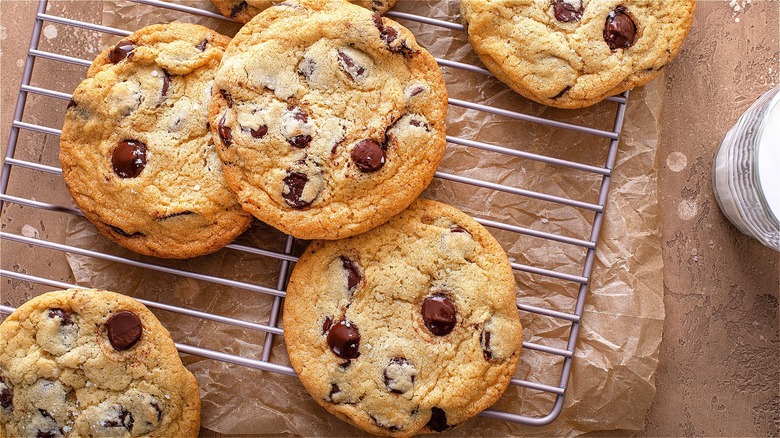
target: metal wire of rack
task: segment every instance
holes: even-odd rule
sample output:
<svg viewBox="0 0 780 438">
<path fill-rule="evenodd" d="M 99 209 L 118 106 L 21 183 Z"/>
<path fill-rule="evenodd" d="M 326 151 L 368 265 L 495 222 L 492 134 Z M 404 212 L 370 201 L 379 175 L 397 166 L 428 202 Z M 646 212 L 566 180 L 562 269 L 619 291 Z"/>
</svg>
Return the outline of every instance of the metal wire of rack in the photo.
<svg viewBox="0 0 780 438">
<path fill-rule="evenodd" d="M 594 213 L 589 236 L 582 239 L 545 232 L 492 220 L 475 217 L 478 222 L 487 227 L 583 248 L 587 251 L 580 275 L 512 262 L 512 268 L 518 272 L 525 272 L 574 283 L 578 288 L 574 312 L 517 304 L 519 310 L 557 319 L 570 325 L 565 349 L 523 341 L 523 348 L 563 358 L 563 364 L 558 385 L 552 385 L 516 378 L 510 384 L 552 394 L 555 400 L 548 414 L 538 417 L 489 409 L 480 414 L 487 417 L 518 423 L 539 426 L 551 423 L 561 412 L 571 371 L 574 352 L 592 271 L 613 169 L 616 161 L 619 140 L 625 114 L 628 92 L 607 99 L 617 105 L 612 130 L 605 130 L 558 121 L 450 97 L 448 104 L 452 106 L 599 137 L 610 141 L 604 166 L 595 166 L 448 135 L 447 143 L 494 154 L 503 154 L 585 172 L 601 178 L 597 202 L 588 202 L 485 181 L 442 171 L 435 173 L 437 178 L 586 210 Z M 264 333 L 264 347 L 260 358 L 245 357 L 177 342 L 179 352 L 281 374 L 295 375 L 293 368 L 270 361 L 271 344 L 275 336 L 283 336 L 283 330 L 276 325 L 285 293 L 285 284 L 291 265 L 298 260 L 293 253 L 294 238 L 286 236 L 283 252 L 235 243 L 228 245 L 229 250 L 246 252 L 272 258 L 281 261 L 277 284 L 275 288 L 155 264 L 76 247 L 39 238 L 0 231 L 0 240 L 81 255 L 273 296 L 273 304 L 268 324 L 262 324 L 148 300 L 139 300 L 149 307 Z M 29 94 L 54 98 L 66 105 L 72 95 L 33 85 L 31 81 L 36 59 L 41 58 L 88 68 L 92 61 L 39 49 L 43 24 L 47 22 L 118 36 L 130 35 L 130 31 L 71 19 L 47 13 L 48 0 L 39 0 L 4 162 L 0 179 L 0 213 L 4 205 L 13 204 L 70 215 L 84 216 L 77 209 L 14 195 L 7 192 L 13 168 L 23 168 L 45 173 L 62 174 L 60 169 L 37 162 L 15 158 L 20 131 L 29 131 L 56 137 L 60 135 L 60 129 L 23 121 Z M 0 269 L 0 277 L 56 288 L 67 288 L 79 286 L 14 270 Z M 156 0 L 131 0 L 136 3 L 222 20 L 230 20 L 216 13 L 193 7 Z M 388 17 L 460 32 L 464 27 L 457 23 L 404 13 L 390 11 Z M 485 75 L 491 75 L 485 68 L 460 62 L 437 58 L 439 65 Z M 15 307 L 0 305 L 0 313 L 8 315 Z"/>
</svg>

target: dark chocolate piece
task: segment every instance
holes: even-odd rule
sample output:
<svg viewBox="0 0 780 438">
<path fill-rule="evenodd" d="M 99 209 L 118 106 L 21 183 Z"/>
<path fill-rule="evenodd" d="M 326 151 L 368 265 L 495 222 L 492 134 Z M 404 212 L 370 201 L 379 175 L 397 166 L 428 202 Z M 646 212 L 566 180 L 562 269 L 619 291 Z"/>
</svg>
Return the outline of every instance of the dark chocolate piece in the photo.
<svg viewBox="0 0 780 438">
<path fill-rule="evenodd" d="M 126 350 L 134 346 L 141 338 L 143 329 L 141 321 L 136 314 L 129 311 L 120 311 L 111 316 L 107 324 L 107 333 L 109 341 L 114 349 L 120 351 Z"/>
<path fill-rule="evenodd" d="M 343 268 L 347 271 L 347 287 L 349 291 L 354 291 L 362 279 L 362 275 L 361 274 L 358 266 L 355 262 L 344 256 L 341 256 L 340 259 L 341 259 Z"/>
<path fill-rule="evenodd" d="M 432 430 L 438 432 L 444 432 L 452 427 L 447 424 L 447 420 L 445 412 L 441 409 L 437 407 L 433 407 L 430 420 L 427 424 L 427 427 Z"/>
<path fill-rule="evenodd" d="M 604 39 L 612 51 L 619 49 L 625 49 L 630 47 L 635 43 L 637 28 L 635 22 L 629 14 L 627 9 L 624 5 L 619 5 L 612 11 L 607 16 L 603 34 Z"/>
<path fill-rule="evenodd" d="M 114 46 L 108 55 L 110 61 L 114 64 L 116 64 L 124 59 L 132 57 L 135 47 L 136 47 L 133 42 L 126 40 L 122 40 Z"/>
<path fill-rule="evenodd" d="M 556 19 L 561 22 L 572 22 L 579 21 L 583 15 L 584 7 L 584 0 L 580 0 L 579 8 L 575 8 L 572 4 L 564 0 L 553 0 L 553 10 Z"/>
<path fill-rule="evenodd" d="M 226 146 L 230 146 L 233 142 L 232 133 L 232 129 L 225 125 L 226 115 L 223 115 L 219 122 L 218 127 L 218 132 L 222 141 Z"/>
<path fill-rule="evenodd" d="M 302 199 L 303 191 L 309 180 L 306 174 L 298 172 L 292 172 L 287 175 L 283 181 L 284 185 L 289 190 L 281 195 L 290 206 L 297 209 L 301 209 L 311 205 L 311 202 Z"/>
<path fill-rule="evenodd" d="M 118 176 L 122 178 L 133 178 L 138 176 L 144 170 L 146 163 L 146 156 L 147 146 L 142 142 L 135 140 L 124 140 L 115 148 L 112 154 L 112 163 L 113 169 Z"/>
<path fill-rule="evenodd" d="M 360 336 L 358 328 L 350 322 L 345 320 L 341 320 L 332 326 L 328 333 L 327 340 L 329 347 L 334 354 L 344 359 L 354 359 L 360 356 L 359 348 Z"/>
<path fill-rule="evenodd" d="M 425 299 L 421 308 L 422 317 L 426 327 L 436 336 L 444 336 L 450 333 L 456 324 L 456 309 L 454 303 L 444 295 L 438 294 Z"/>
<path fill-rule="evenodd" d="M 382 168 L 386 161 L 386 154 L 384 149 L 376 141 L 370 140 L 362 140 L 353 147 L 351 154 L 351 158 L 359 170 L 365 173 L 371 173 L 377 171 Z"/>
</svg>

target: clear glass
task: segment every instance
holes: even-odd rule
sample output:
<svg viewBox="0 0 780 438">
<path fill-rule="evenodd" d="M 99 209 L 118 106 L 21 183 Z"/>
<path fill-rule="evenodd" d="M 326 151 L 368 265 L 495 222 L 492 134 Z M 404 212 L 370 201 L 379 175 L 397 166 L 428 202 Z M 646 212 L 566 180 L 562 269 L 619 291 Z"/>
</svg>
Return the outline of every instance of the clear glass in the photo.
<svg viewBox="0 0 780 438">
<path fill-rule="evenodd" d="M 722 211 L 733 224 L 743 233 L 757 239 L 770 248 L 780 252 L 780 206 L 777 201 L 780 197 L 780 144 L 780 86 L 762 95 L 741 117 L 726 135 L 715 156 L 713 167 L 713 186 L 715 197 Z"/>
</svg>

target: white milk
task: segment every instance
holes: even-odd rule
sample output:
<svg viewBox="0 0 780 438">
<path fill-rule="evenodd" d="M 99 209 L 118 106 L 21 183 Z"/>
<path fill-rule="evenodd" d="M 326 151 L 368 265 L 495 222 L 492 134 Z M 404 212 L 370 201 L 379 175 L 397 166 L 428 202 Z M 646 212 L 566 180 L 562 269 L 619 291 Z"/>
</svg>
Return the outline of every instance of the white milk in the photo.
<svg viewBox="0 0 780 438">
<path fill-rule="evenodd" d="M 758 169 L 758 179 L 765 198 L 775 218 L 780 219 L 780 99 L 776 98 L 772 102 L 773 106 L 765 122 L 762 134 L 757 151 Z"/>
</svg>

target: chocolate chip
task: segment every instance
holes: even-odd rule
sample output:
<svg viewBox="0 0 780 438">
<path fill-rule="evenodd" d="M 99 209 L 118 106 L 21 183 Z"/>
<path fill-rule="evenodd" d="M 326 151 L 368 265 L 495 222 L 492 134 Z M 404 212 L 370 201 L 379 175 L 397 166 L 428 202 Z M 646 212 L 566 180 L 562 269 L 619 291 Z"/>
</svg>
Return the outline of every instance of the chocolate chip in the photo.
<svg viewBox="0 0 780 438">
<path fill-rule="evenodd" d="M 124 59 L 132 57 L 135 47 L 134 43 L 130 41 L 126 40 L 122 40 L 114 46 L 108 55 L 110 61 L 114 64 L 116 64 Z"/>
<path fill-rule="evenodd" d="M 407 359 L 399 357 L 390 358 L 388 365 L 383 372 L 383 379 L 384 383 L 391 393 L 402 394 L 409 390 L 413 384 L 417 373 L 412 364 Z M 411 372 L 405 374 L 403 371 L 405 368 L 411 370 Z M 398 371 L 401 371 L 400 376 Z"/>
<path fill-rule="evenodd" d="M 256 129 L 250 129 L 251 136 L 254 138 L 259 139 L 263 138 L 267 133 L 268 129 L 267 125 L 263 125 Z"/>
<path fill-rule="evenodd" d="M 302 198 L 304 189 L 309 180 L 306 174 L 297 172 L 292 172 L 287 175 L 283 181 L 284 185 L 287 189 L 282 195 L 289 206 L 298 209 L 304 208 L 311 205 L 311 201 L 307 201 Z"/>
<path fill-rule="evenodd" d="M 48 317 L 54 319 L 52 318 L 59 317 L 61 321 L 61 326 L 66 326 L 74 324 L 73 320 L 71 319 L 69 314 L 59 308 L 55 308 L 50 310 L 49 308 Z"/>
<path fill-rule="evenodd" d="M 386 160 L 386 154 L 384 149 L 375 140 L 362 140 L 353 147 L 351 154 L 351 158 L 359 170 L 365 173 L 369 173 L 374 172 L 382 168 Z"/>
<path fill-rule="evenodd" d="M 637 29 L 635 23 L 625 7 L 621 5 L 610 12 L 607 17 L 603 34 L 605 41 L 613 52 L 618 49 L 623 49 L 631 47 L 635 42 Z"/>
<path fill-rule="evenodd" d="M 112 154 L 112 163 L 114 172 L 121 178 L 135 178 L 142 172 L 146 164 L 146 156 L 147 146 L 142 142 L 135 140 L 124 140 L 115 148 Z"/>
<path fill-rule="evenodd" d="M 448 426 L 445 412 L 441 409 L 437 407 L 433 407 L 431 413 L 431 417 L 427 424 L 427 427 L 432 430 L 438 432 L 443 432 L 451 428 L 451 426 Z"/>
<path fill-rule="evenodd" d="M 329 397 L 330 400 L 332 400 L 333 396 L 341 392 L 339 387 L 337 384 L 333 383 L 332 382 L 331 387 L 328 398 Z"/>
<path fill-rule="evenodd" d="M 467 230 L 458 225 L 454 225 L 450 226 L 450 231 L 453 233 L 463 233 L 470 234 Z"/>
<path fill-rule="evenodd" d="M 105 420 L 100 424 L 105 427 L 123 427 L 129 432 L 131 432 L 134 424 L 134 420 L 131 412 L 128 411 L 121 407 L 121 411 L 116 419 Z"/>
<path fill-rule="evenodd" d="M 307 147 L 312 140 L 312 137 L 309 135 L 298 135 L 288 139 L 288 142 L 295 147 L 301 149 Z"/>
<path fill-rule="evenodd" d="M 308 117 L 307 113 L 301 108 L 299 107 L 295 107 L 293 108 L 289 108 L 293 115 L 294 119 L 304 123 L 308 122 Z"/>
<path fill-rule="evenodd" d="M 233 142 L 232 134 L 231 129 L 225 125 L 226 115 L 223 115 L 219 122 L 218 126 L 218 130 L 220 137 L 222 141 L 226 146 L 230 146 Z"/>
<path fill-rule="evenodd" d="M 205 51 L 206 47 L 208 43 L 208 39 L 206 38 L 204 38 L 196 47 L 197 49 L 201 51 Z"/>
<path fill-rule="evenodd" d="M 327 342 L 332 352 L 339 357 L 346 359 L 354 359 L 360 356 L 359 348 L 360 336 L 358 328 L 350 322 L 345 320 L 341 320 L 333 325 L 329 331 L 327 338 Z"/>
<path fill-rule="evenodd" d="M 352 363 L 351 360 L 348 360 L 344 362 L 339 364 L 339 367 L 342 371 L 347 369 L 351 364 Z"/>
<path fill-rule="evenodd" d="M 168 219 L 180 216 L 195 214 L 194 212 L 187 210 L 184 211 L 175 213 L 164 216 L 159 218 L 159 220 Z"/>
<path fill-rule="evenodd" d="M 561 22 L 570 22 L 579 21 L 583 15 L 584 7 L 583 0 L 567 0 L 553 0 L 553 10 L 556 19 Z M 576 7 L 574 3 L 579 3 Z"/>
<path fill-rule="evenodd" d="M 242 1 L 242 2 L 238 4 L 234 7 L 233 8 L 230 13 L 230 17 L 234 17 L 238 14 L 244 11 L 248 7 L 248 3 L 246 1 Z"/>
<path fill-rule="evenodd" d="M 38 410 L 41 415 L 45 418 L 53 418 L 49 413 L 48 411 L 39 408 Z"/>
<path fill-rule="evenodd" d="M 125 237 L 137 237 L 144 236 L 144 234 L 140 232 L 130 233 L 127 232 L 118 227 L 110 225 L 108 225 L 113 231 Z"/>
<path fill-rule="evenodd" d="M 342 68 L 349 74 L 350 78 L 354 81 L 364 76 L 366 72 L 365 68 L 361 66 L 356 64 L 355 60 L 346 53 L 342 51 L 338 51 L 339 62 Z"/>
<path fill-rule="evenodd" d="M 557 99 L 561 97 L 568 91 L 571 89 L 571 86 L 565 86 L 564 89 L 550 99 Z"/>
<path fill-rule="evenodd" d="M 395 41 L 398 35 L 397 30 L 391 27 L 387 27 L 385 26 L 381 16 L 376 13 L 373 16 L 373 20 L 375 25 L 380 33 L 380 38 L 384 41 L 386 45 L 390 48 L 390 44 Z"/>
<path fill-rule="evenodd" d="M 13 409 L 13 393 L 11 389 L 7 384 L 4 379 L 5 378 L 0 377 L 0 407 L 5 410 L 9 410 Z"/>
<path fill-rule="evenodd" d="M 36 433 L 35 437 L 38 438 L 55 438 L 56 436 L 55 431 L 45 431 L 37 430 Z"/>
<path fill-rule="evenodd" d="M 480 338 L 480 342 L 483 350 L 483 355 L 485 360 L 489 361 L 493 359 L 493 357 L 490 344 L 491 340 L 491 332 L 487 331 L 488 330 L 483 330 Z"/>
<path fill-rule="evenodd" d="M 150 403 L 152 407 L 156 412 L 157 414 L 157 418 L 158 422 L 162 420 L 163 415 L 163 411 L 158 402 L 154 401 Z"/>
<path fill-rule="evenodd" d="M 436 336 L 444 336 L 450 333 L 456 324 L 456 310 L 454 304 L 450 299 L 443 295 L 437 294 L 425 299 L 422 306 L 422 317 L 427 328 Z"/>
<path fill-rule="evenodd" d="M 66 109 L 69 109 L 77 106 L 77 105 L 76 101 L 72 98 L 71 98 L 68 104 Z"/>
<path fill-rule="evenodd" d="M 347 271 L 347 286 L 349 291 L 354 291 L 354 290 L 360 282 L 363 279 L 358 266 L 355 262 L 344 256 L 341 256 L 340 259 L 341 259 L 343 268 Z"/>
<path fill-rule="evenodd" d="M 423 86 L 417 85 L 419 86 L 416 86 L 409 91 L 409 96 L 412 97 L 418 95 L 426 90 L 427 89 Z"/>
<path fill-rule="evenodd" d="M 164 98 L 167 94 L 171 83 L 171 77 L 169 73 L 164 69 L 163 70 L 163 83 L 162 87 L 161 94 Z"/>
<path fill-rule="evenodd" d="M 140 319 L 133 313 L 129 311 L 120 311 L 111 316 L 107 324 L 107 333 L 109 341 L 114 349 L 120 351 L 127 350 L 136 344 L 141 339 L 143 328 Z"/>
<path fill-rule="evenodd" d="M 298 72 L 304 76 L 307 80 L 311 80 L 312 76 L 316 69 L 317 63 L 312 59 L 308 58 L 304 58 L 299 65 Z"/>
<path fill-rule="evenodd" d="M 330 328 L 332 324 L 332 320 L 330 317 L 326 317 L 323 323 L 322 328 L 322 333 L 323 335 L 327 333 Z"/>
<path fill-rule="evenodd" d="M 228 108 L 232 108 L 234 104 L 234 101 L 231 94 L 227 91 L 223 89 L 223 90 L 218 91 L 222 97 L 226 101 Z"/>
</svg>

